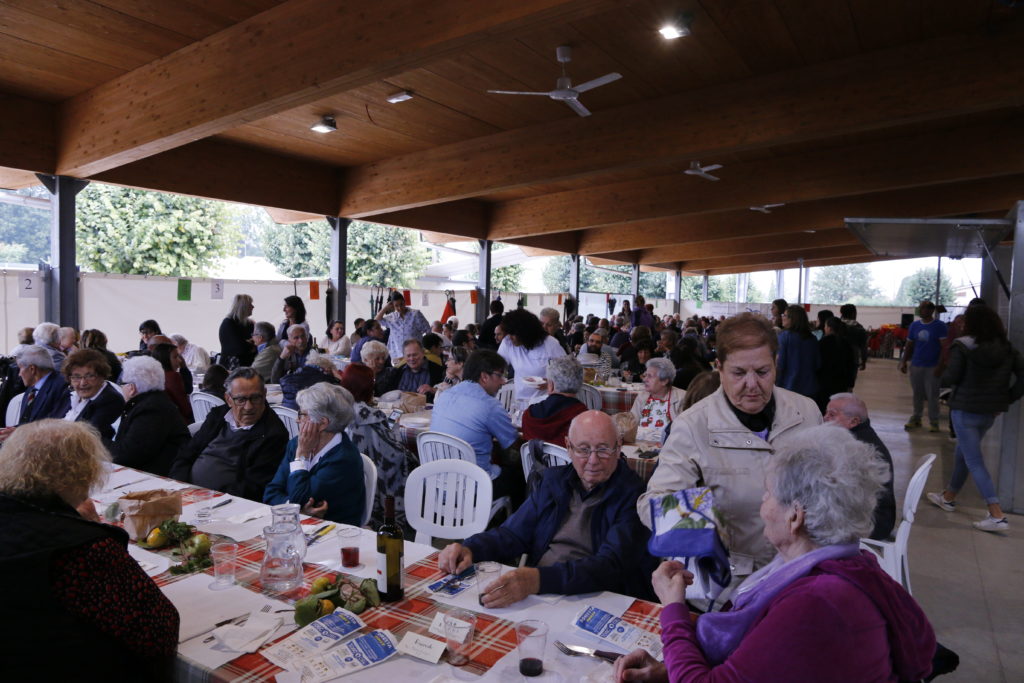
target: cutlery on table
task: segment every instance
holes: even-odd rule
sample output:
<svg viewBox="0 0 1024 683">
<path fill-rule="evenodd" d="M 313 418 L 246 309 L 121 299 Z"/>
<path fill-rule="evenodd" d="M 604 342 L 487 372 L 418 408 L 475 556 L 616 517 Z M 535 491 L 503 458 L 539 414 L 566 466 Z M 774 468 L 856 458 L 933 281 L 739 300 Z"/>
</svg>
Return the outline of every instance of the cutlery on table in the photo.
<svg viewBox="0 0 1024 683">
<path fill-rule="evenodd" d="M 250 612 L 246 612 L 246 613 L 217 622 L 207 629 L 201 632 L 191 636 L 178 642 L 183 643 L 201 636 L 205 635 L 222 626 L 233 623 L 240 623 L 249 617 Z"/>
<path fill-rule="evenodd" d="M 556 640 L 554 643 L 555 647 L 564 654 L 572 656 L 587 656 L 601 659 L 613 663 L 622 655 L 613 652 L 597 650 L 587 647 L 575 645 L 568 645 Z"/>
<path fill-rule="evenodd" d="M 125 483 L 111 488 L 110 490 L 116 490 L 124 487 L 129 486 L 136 484 L 145 482 L 147 478 L 145 478 L 134 481 Z"/>
<path fill-rule="evenodd" d="M 307 543 L 307 548 L 320 540 L 330 532 L 336 528 L 336 524 L 331 524 L 315 532 Z"/>
<path fill-rule="evenodd" d="M 232 500 L 234 499 L 229 498 L 227 499 L 212 506 L 211 505 L 211 510 L 219 508 L 224 506 L 234 501 Z"/>
<path fill-rule="evenodd" d="M 305 535 L 307 542 L 311 540 L 317 536 L 325 529 L 331 525 L 327 524 L 320 527 Z"/>
</svg>

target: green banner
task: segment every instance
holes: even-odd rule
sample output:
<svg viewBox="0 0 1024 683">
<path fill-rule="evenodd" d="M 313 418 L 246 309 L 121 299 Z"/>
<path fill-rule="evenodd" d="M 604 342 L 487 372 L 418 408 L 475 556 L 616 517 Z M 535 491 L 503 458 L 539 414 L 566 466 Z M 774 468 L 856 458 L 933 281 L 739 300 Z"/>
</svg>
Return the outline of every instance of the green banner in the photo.
<svg viewBox="0 0 1024 683">
<path fill-rule="evenodd" d="M 192 281 L 189 279 L 178 279 L 177 301 L 190 301 L 191 297 Z"/>
</svg>

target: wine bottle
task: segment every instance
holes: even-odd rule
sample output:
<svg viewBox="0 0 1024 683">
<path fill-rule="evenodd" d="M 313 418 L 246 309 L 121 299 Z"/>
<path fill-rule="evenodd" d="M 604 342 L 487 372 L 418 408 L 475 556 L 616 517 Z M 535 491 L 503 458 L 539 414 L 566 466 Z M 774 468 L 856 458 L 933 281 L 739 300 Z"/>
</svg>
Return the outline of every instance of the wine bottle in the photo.
<svg viewBox="0 0 1024 683">
<path fill-rule="evenodd" d="M 402 581 L 403 569 L 404 543 L 403 532 L 396 522 L 394 508 L 394 497 L 389 495 L 385 499 L 384 522 L 377 532 L 377 584 L 381 599 L 386 602 L 395 602 L 404 599 L 404 590 Z"/>
</svg>

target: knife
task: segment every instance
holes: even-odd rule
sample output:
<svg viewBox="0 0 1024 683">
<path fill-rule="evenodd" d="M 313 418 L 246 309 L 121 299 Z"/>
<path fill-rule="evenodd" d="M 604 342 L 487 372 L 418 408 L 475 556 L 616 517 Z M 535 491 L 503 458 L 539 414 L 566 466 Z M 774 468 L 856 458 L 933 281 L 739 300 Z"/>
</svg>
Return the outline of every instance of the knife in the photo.
<svg viewBox="0 0 1024 683">
<path fill-rule="evenodd" d="M 234 499 L 229 498 L 225 500 L 212 506 L 211 505 L 211 510 L 214 509 L 224 506 L 234 501 L 232 500 Z"/>
<path fill-rule="evenodd" d="M 143 478 L 135 481 L 125 483 L 111 488 L 110 490 L 116 490 L 128 486 L 144 482 L 147 479 Z"/>
<path fill-rule="evenodd" d="M 179 643 L 183 643 L 209 633 L 214 630 L 222 626 L 235 622 L 237 622 L 249 616 L 251 612 L 246 612 L 246 613 L 222 620 L 216 623 L 209 628 L 199 633 L 190 636 L 183 640 L 179 641 Z"/>
<path fill-rule="evenodd" d="M 336 524 L 331 524 L 327 526 L 322 528 L 318 531 L 314 533 L 312 537 L 307 543 L 307 547 L 312 545 L 322 538 L 331 531 L 336 528 Z"/>
</svg>

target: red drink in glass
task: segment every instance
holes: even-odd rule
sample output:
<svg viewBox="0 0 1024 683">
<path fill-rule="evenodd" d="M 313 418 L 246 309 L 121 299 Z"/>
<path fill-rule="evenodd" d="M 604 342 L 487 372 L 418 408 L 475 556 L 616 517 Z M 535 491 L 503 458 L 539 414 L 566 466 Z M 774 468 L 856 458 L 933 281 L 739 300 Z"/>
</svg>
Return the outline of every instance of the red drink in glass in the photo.
<svg viewBox="0 0 1024 683">
<path fill-rule="evenodd" d="M 342 547 L 341 549 L 342 567 L 349 568 L 357 567 L 360 563 L 360 549 L 357 545 L 350 547 Z"/>
</svg>

